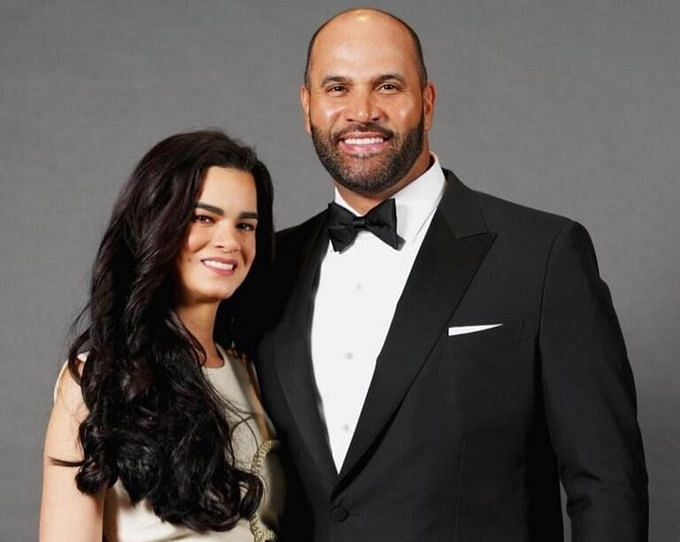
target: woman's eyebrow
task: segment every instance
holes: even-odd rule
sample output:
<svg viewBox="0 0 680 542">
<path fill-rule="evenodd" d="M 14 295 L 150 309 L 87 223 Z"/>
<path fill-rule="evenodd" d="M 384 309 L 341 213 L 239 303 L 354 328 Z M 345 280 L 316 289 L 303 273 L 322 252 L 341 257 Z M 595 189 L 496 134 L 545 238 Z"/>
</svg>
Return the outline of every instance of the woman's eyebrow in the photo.
<svg viewBox="0 0 680 542">
<path fill-rule="evenodd" d="M 198 202 L 195 207 L 200 208 L 221 216 L 225 216 L 224 210 L 216 206 L 212 205 L 206 203 Z M 244 211 L 239 214 L 239 219 L 253 219 L 257 220 L 258 216 L 257 212 L 251 211 Z"/>
<path fill-rule="evenodd" d="M 220 216 L 224 216 L 224 210 L 218 207 L 209 204 L 198 202 L 195 207 L 203 209 L 216 214 Z"/>
</svg>

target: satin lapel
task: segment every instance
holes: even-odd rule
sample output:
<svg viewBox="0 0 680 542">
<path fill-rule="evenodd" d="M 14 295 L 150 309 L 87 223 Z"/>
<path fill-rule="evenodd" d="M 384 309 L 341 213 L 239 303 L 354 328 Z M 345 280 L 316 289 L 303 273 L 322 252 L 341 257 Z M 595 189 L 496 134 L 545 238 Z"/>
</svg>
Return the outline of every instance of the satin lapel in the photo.
<svg viewBox="0 0 680 542">
<path fill-rule="evenodd" d="M 375 372 L 347 455 L 339 475 L 336 493 L 343 485 L 343 481 L 357 465 L 393 415 L 445 327 L 480 265 L 496 234 L 487 233 L 476 195 L 460 183 L 450 172 L 446 172 L 448 182 L 446 191 L 425 238 L 399 302 L 384 345 L 377 360 Z"/>
<path fill-rule="evenodd" d="M 312 367 L 310 337 L 314 297 L 317 286 L 320 264 L 329 242 L 326 230 L 325 213 L 319 221 L 319 225 L 310 237 L 307 246 L 303 248 L 304 253 L 299 277 L 287 304 L 287 308 L 277 330 L 277 339 L 276 367 L 281 385 L 302 438 L 329 486 L 333 485 L 337 475 L 326 437 L 326 430 L 318 411 L 316 388 Z"/>
</svg>

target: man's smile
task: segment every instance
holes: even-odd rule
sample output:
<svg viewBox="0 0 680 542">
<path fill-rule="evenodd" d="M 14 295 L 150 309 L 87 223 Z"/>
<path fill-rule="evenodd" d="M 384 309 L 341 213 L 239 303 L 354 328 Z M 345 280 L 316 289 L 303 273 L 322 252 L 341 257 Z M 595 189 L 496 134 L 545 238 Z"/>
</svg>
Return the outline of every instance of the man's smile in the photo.
<svg viewBox="0 0 680 542">
<path fill-rule="evenodd" d="M 379 130 L 363 131 L 354 130 L 350 131 L 346 131 L 336 138 L 338 147 L 341 152 L 352 155 L 362 157 L 378 154 L 384 151 L 390 146 L 391 134 L 386 130 Z"/>
</svg>

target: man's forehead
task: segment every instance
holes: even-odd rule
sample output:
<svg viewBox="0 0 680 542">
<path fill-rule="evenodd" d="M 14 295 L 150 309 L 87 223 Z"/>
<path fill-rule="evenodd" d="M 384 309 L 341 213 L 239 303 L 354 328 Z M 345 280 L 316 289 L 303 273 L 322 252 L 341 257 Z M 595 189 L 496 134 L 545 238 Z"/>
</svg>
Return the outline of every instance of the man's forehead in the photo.
<svg viewBox="0 0 680 542">
<path fill-rule="evenodd" d="M 412 39 L 408 31 L 401 22 L 379 12 L 361 10 L 356 12 L 345 13 L 328 22 L 320 31 L 314 43 L 313 53 L 319 47 L 323 48 L 349 41 L 366 40 L 367 46 L 372 42 L 383 40 L 390 40 L 395 45 L 412 45 Z"/>
<path fill-rule="evenodd" d="M 400 23 L 381 13 L 370 12 L 366 14 L 360 13 L 343 14 L 328 23 L 319 33 L 314 42 L 311 54 L 311 65 L 328 60 L 361 62 L 363 57 L 358 52 L 365 51 L 372 54 L 366 56 L 365 60 L 373 62 L 380 56 L 380 52 L 384 52 L 386 58 L 391 52 L 393 57 L 396 51 L 401 51 L 401 60 L 411 60 L 416 64 L 416 56 L 415 45 L 411 36 L 406 28 Z"/>
</svg>

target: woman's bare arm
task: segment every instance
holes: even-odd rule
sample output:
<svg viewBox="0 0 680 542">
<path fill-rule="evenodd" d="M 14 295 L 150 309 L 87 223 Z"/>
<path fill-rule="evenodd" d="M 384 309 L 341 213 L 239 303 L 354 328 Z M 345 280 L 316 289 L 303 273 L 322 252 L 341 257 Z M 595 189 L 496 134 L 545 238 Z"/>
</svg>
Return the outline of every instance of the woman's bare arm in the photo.
<svg viewBox="0 0 680 542">
<path fill-rule="evenodd" d="M 52 462 L 51 458 L 69 461 L 81 461 L 83 456 L 78 440 L 78 426 L 88 413 L 83 401 L 80 388 L 67 369 L 60 377 L 55 395 L 55 400 L 46 435 L 43 462 L 43 485 L 40 518 L 40 542 L 102 542 L 104 492 L 97 496 L 88 495 L 80 492 L 77 488 L 75 480 L 77 468 L 57 465 Z"/>
</svg>

